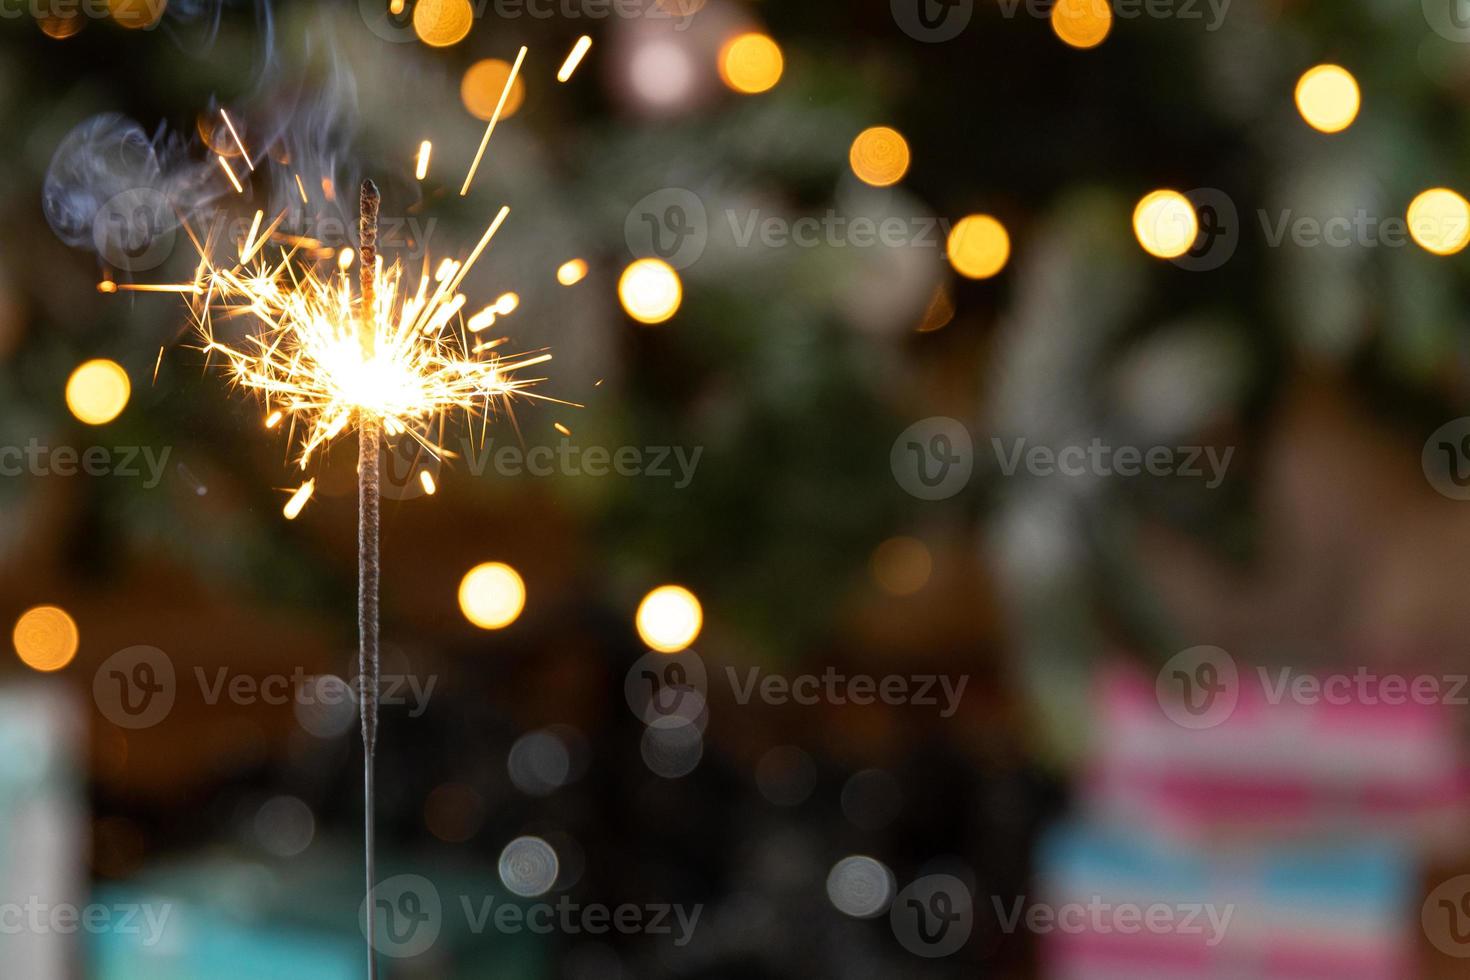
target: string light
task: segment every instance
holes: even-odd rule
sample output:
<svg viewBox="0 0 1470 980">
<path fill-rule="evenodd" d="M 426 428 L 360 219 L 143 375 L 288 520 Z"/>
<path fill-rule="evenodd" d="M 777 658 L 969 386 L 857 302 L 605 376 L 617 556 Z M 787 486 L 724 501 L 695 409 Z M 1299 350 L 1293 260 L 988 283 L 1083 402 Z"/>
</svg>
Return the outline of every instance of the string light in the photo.
<svg viewBox="0 0 1470 980">
<path fill-rule="evenodd" d="M 1113 12 L 1110 4 L 1104 0 L 1057 0 L 1051 11 L 1050 22 L 1055 33 L 1065 44 L 1078 49 L 1091 49 L 1101 44 L 1112 30 Z"/>
<path fill-rule="evenodd" d="M 432 47 L 448 47 L 457 43 L 467 36 L 472 25 L 474 13 L 469 0 L 417 0 L 414 6 L 412 19 L 415 32 L 422 42 Z"/>
<path fill-rule="evenodd" d="M 639 605 L 635 619 L 635 624 L 640 637 L 649 648 L 662 653 L 676 653 L 687 648 L 698 637 L 703 625 L 702 607 L 696 596 L 686 588 L 676 585 L 663 585 L 649 592 Z"/>
<path fill-rule="evenodd" d="M 651 325 L 665 322 L 676 313 L 682 301 L 682 285 L 676 271 L 660 259 L 646 258 L 635 261 L 626 268 L 619 281 L 618 289 L 620 301 L 628 315 L 642 323 Z"/>
<path fill-rule="evenodd" d="M 101 425 L 111 422 L 123 412 L 130 398 L 131 385 L 126 371 L 113 360 L 95 359 L 85 362 L 73 371 L 66 384 L 65 397 L 69 410 L 79 420 L 90 425 Z"/>
<path fill-rule="evenodd" d="M 889 127 L 877 126 L 865 130 L 857 136 L 850 148 L 849 159 L 852 170 L 859 179 L 872 186 L 883 187 L 897 183 L 908 171 L 911 158 L 908 143 L 898 131 Z"/>
<path fill-rule="evenodd" d="M 964 217 L 954 225 L 948 238 L 948 256 L 952 265 L 959 274 L 974 279 L 984 279 L 992 277 L 1001 271 L 1007 263 L 1011 249 L 1009 235 L 1001 222 L 990 215 L 978 214 Z"/>
<path fill-rule="evenodd" d="M 1324 133 L 1332 134 L 1346 130 L 1355 120 L 1361 107 L 1361 94 L 1357 81 L 1346 69 L 1334 64 L 1323 64 L 1311 68 L 1301 76 L 1295 91 L 1295 100 L 1302 118 L 1314 128 Z"/>
<path fill-rule="evenodd" d="M 489 562 L 474 566 L 462 579 L 457 596 L 462 613 L 469 622 L 482 629 L 493 630 L 507 627 L 519 617 L 525 605 L 526 595 L 524 581 L 516 570 L 507 564 L 499 562 Z"/>
<path fill-rule="evenodd" d="M 1414 197 L 1407 211 L 1407 220 L 1411 237 L 1419 246 L 1436 255 L 1447 256 L 1461 252 L 1470 241 L 1470 202 L 1453 190 L 1441 187 L 1427 190 Z"/>
<path fill-rule="evenodd" d="M 1142 198 L 1134 210 L 1133 225 L 1136 237 L 1146 252 L 1156 257 L 1167 259 L 1177 258 L 1190 250 L 1198 236 L 1198 217 L 1192 204 L 1184 195 L 1174 190 L 1163 189 L 1154 191 Z"/>
<path fill-rule="evenodd" d="M 14 648 L 21 661 L 33 669 L 42 672 L 53 672 L 64 667 L 73 660 L 79 647 L 79 631 L 73 618 L 62 608 L 52 605 L 44 605 L 29 609 L 19 617 L 14 627 L 12 637 Z"/>
<path fill-rule="evenodd" d="M 784 58 L 780 48 L 773 39 L 764 34 L 752 32 L 733 37 L 721 49 L 718 62 L 721 79 L 730 89 L 743 94 L 757 94 L 770 90 L 778 83 L 784 71 Z"/>
</svg>

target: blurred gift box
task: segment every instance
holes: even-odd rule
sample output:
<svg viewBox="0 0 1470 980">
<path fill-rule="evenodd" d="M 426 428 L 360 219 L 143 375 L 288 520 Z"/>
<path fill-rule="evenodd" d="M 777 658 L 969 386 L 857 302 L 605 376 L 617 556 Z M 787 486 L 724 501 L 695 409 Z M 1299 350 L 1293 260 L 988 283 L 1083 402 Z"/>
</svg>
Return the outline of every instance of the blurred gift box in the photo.
<svg viewBox="0 0 1470 980">
<path fill-rule="evenodd" d="M 1120 831 L 1073 825 L 1057 829 L 1041 849 L 1039 869 L 1040 920 L 1046 976 L 1052 980 L 1170 980 L 1235 977 L 1257 980 L 1398 980 L 1415 975 L 1416 875 L 1410 855 L 1393 845 L 1354 842 L 1266 847 L 1253 852 L 1186 849 Z"/>
</svg>

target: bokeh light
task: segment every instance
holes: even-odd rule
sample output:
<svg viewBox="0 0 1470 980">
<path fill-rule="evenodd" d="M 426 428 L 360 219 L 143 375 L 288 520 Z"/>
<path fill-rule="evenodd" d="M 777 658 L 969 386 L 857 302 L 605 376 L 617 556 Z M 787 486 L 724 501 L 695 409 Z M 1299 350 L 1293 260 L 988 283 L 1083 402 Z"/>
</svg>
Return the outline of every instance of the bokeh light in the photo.
<svg viewBox="0 0 1470 980">
<path fill-rule="evenodd" d="M 469 0 L 418 0 L 414 5 L 412 19 L 416 34 L 425 44 L 436 47 L 446 47 L 457 43 L 467 35 L 472 25 L 474 13 Z"/>
<path fill-rule="evenodd" d="M 466 573 L 459 586 L 458 599 L 462 613 L 471 624 L 483 629 L 501 629 L 513 623 L 523 611 L 526 599 L 526 590 L 521 576 L 509 565 L 498 562 L 488 562 L 476 566 Z"/>
<path fill-rule="evenodd" d="M 515 895 L 525 898 L 539 896 L 551 890 L 557 879 L 559 862 L 556 852 L 548 842 L 539 837 L 525 836 L 511 841 L 501 853 L 498 864 L 500 878 L 505 887 Z"/>
<path fill-rule="evenodd" d="M 467 69 L 462 79 L 460 91 L 462 101 L 466 109 L 477 118 L 484 121 L 491 119 L 502 94 L 513 67 L 512 63 L 504 60 L 492 58 L 478 61 Z M 502 120 L 512 117 L 524 103 L 526 87 L 522 76 L 518 73 L 511 87 L 501 114 Z"/>
<path fill-rule="evenodd" d="M 958 273 L 972 279 L 984 279 L 994 276 L 1002 270 L 1009 259 L 1011 248 L 1009 235 L 1002 223 L 990 215 L 978 214 L 964 217 L 954 225 L 948 238 L 948 255 L 952 265 Z"/>
<path fill-rule="evenodd" d="M 703 613 L 701 604 L 695 595 L 683 586 L 663 585 L 649 592 L 640 603 L 636 615 L 636 628 L 643 642 L 652 649 L 664 653 L 675 653 L 685 649 L 697 638 L 703 626 Z"/>
<path fill-rule="evenodd" d="M 147 28 L 157 23 L 165 9 L 167 0 L 107 0 L 108 11 L 113 20 L 122 27 L 135 30 Z"/>
<path fill-rule="evenodd" d="M 1064 43 L 1079 49 L 1090 49 L 1102 43 L 1111 31 L 1113 20 L 1113 12 L 1110 4 L 1104 0 L 1057 0 L 1052 9 L 1050 17 L 1053 30 Z"/>
<path fill-rule="evenodd" d="M 879 126 L 869 128 L 860 133 L 851 145 L 849 159 L 854 174 L 861 180 L 869 185 L 881 187 L 890 186 L 902 179 L 909 169 L 911 156 L 908 143 L 898 131 L 889 127 Z"/>
<path fill-rule="evenodd" d="M 1295 91 L 1295 100 L 1299 111 L 1305 121 L 1314 128 L 1325 133 L 1337 133 L 1349 127 L 1357 117 L 1361 106 L 1361 93 L 1354 76 L 1341 66 L 1330 64 L 1314 66 L 1301 76 Z"/>
<path fill-rule="evenodd" d="M 620 278 L 618 289 L 621 304 L 629 316 L 642 323 L 657 324 L 668 320 L 676 313 L 682 301 L 682 284 L 676 271 L 660 259 L 646 258 L 637 260 L 627 267 Z"/>
<path fill-rule="evenodd" d="M 887 539 L 876 548 L 871 559 L 872 574 L 877 583 L 884 591 L 896 596 L 906 596 L 917 592 L 928 583 L 932 570 L 932 558 L 929 550 L 924 543 L 914 538 L 901 536 Z"/>
<path fill-rule="evenodd" d="M 85 19 L 75 12 L 65 14 L 48 14 L 41 17 L 38 21 L 39 27 L 46 35 L 55 39 L 64 39 L 72 36 L 79 32 L 85 25 Z"/>
<path fill-rule="evenodd" d="M 895 875 L 881 862 L 865 855 L 854 855 L 842 859 L 835 864 L 829 873 L 826 884 L 827 895 L 834 907 L 844 914 L 856 918 L 871 918 L 883 913 L 893 901 L 896 889 Z"/>
<path fill-rule="evenodd" d="M 439 785 L 429 795 L 424 804 L 424 819 L 427 830 L 437 838 L 448 843 L 462 843 L 471 839 L 483 825 L 485 813 L 485 803 L 480 794 L 472 787 L 459 783 L 450 782 Z"/>
<path fill-rule="evenodd" d="M 1446 256 L 1458 253 L 1470 242 L 1470 202 L 1453 190 L 1441 187 L 1427 190 L 1416 196 L 1408 208 L 1407 217 L 1410 234 L 1419 246 L 1436 255 Z"/>
<path fill-rule="evenodd" d="M 74 620 L 65 610 L 53 605 L 44 605 L 29 609 L 20 616 L 14 627 L 12 637 L 15 651 L 23 663 L 37 671 L 52 672 L 65 667 L 76 655 L 79 645 L 79 631 Z"/>
<path fill-rule="evenodd" d="M 1198 217 L 1194 207 L 1187 197 L 1176 191 L 1164 189 L 1153 191 L 1140 200 L 1134 211 L 1133 224 L 1135 235 L 1146 252 L 1156 257 L 1170 259 L 1183 255 L 1192 247 L 1198 235 Z"/>
<path fill-rule="evenodd" d="M 651 108 L 666 110 L 676 108 L 685 102 L 695 90 L 696 68 L 689 51 L 678 42 L 668 39 L 656 39 L 638 46 L 631 56 L 628 69 L 631 86 L 639 100 Z"/>
<path fill-rule="evenodd" d="M 507 757 L 507 770 L 511 780 L 518 790 L 534 797 L 545 797 L 567 783 L 571 772 L 571 757 L 567 746 L 555 732 L 544 729 L 525 734 L 516 740 Z"/>
<path fill-rule="evenodd" d="M 578 258 L 567 261 L 557 269 L 557 281 L 564 286 L 571 286 L 585 278 L 588 272 L 588 265 L 585 260 Z"/>
<path fill-rule="evenodd" d="M 130 382 L 126 371 L 115 362 L 105 359 L 94 359 L 81 364 L 69 377 L 65 391 L 65 397 L 69 409 L 78 420 L 91 425 L 103 425 L 117 418 L 127 405 L 130 395 Z"/>
<path fill-rule="evenodd" d="M 719 70 L 721 78 L 728 87 L 743 94 L 758 94 L 769 90 L 777 84 L 784 70 L 784 59 L 781 49 L 773 39 L 764 34 L 752 32 L 734 37 L 723 46 L 719 58 Z"/>
<path fill-rule="evenodd" d="M 305 802 L 295 796 L 283 795 L 268 799 L 255 814 L 254 828 L 258 841 L 266 852 L 282 858 L 296 857 L 310 847 L 315 837 L 316 827 L 314 814 Z"/>
<path fill-rule="evenodd" d="M 702 733 L 697 724 L 686 722 L 678 725 L 650 727 L 645 729 L 640 742 L 640 753 L 645 764 L 651 772 L 664 779 L 677 779 L 688 775 L 694 771 L 702 760 L 704 748 Z"/>
</svg>

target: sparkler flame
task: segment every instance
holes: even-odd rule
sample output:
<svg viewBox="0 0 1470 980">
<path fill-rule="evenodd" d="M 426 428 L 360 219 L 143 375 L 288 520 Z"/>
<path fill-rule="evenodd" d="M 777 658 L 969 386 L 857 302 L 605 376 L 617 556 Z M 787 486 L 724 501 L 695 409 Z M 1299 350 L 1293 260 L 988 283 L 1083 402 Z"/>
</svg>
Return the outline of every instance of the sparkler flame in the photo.
<svg viewBox="0 0 1470 980">
<path fill-rule="evenodd" d="M 349 270 L 298 260 L 296 247 L 279 246 L 273 259 L 258 241 L 247 241 L 239 250 L 249 261 L 229 267 L 214 267 L 204 246 L 195 282 L 173 288 L 196 297 L 192 307 L 204 350 L 224 357 L 231 381 L 262 396 L 271 429 L 288 419 L 303 470 L 317 452 L 371 418 L 390 437 L 411 437 L 440 459 L 451 454 L 436 441 L 449 415 L 459 413 L 468 419 L 486 419 L 508 413 L 516 397 L 560 401 L 528 390 L 546 378 L 521 376 L 518 371 L 551 359 L 546 350 L 508 356 L 473 341 L 461 314 L 467 298 L 458 289 L 476 259 L 484 252 L 509 210 L 504 207 L 466 260 L 444 260 L 432 274 L 429 260 L 415 276 L 396 261 L 379 271 L 372 310 L 365 310 Z M 252 324 L 240 340 L 224 340 L 224 325 L 242 317 Z M 372 330 L 372 345 L 363 345 L 362 329 Z"/>
</svg>

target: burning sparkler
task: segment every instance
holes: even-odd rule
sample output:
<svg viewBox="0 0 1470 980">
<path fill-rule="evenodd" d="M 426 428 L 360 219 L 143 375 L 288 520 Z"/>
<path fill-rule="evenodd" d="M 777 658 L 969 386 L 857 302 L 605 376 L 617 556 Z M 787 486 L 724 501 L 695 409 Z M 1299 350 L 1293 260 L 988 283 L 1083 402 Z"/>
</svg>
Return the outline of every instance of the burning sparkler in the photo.
<svg viewBox="0 0 1470 980">
<path fill-rule="evenodd" d="M 264 214 L 258 210 L 233 260 L 217 263 L 215 230 L 200 238 L 184 219 L 183 225 L 201 255 L 192 281 L 172 285 L 107 283 L 109 289 L 180 293 L 189 300 L 203 351 L 221 359 L 233 384 L 256 393 L 264 402 L 266 428 L 287 430 L 303 471 L 316 454 L 348 434 L 358 436 L 359 514 L 359 659 L 364 776 L 365 920 L 369 978 L 377 977 L 375 947 L 374 764 L 378 719 L 379 655 L 379 459 L 384 440 L 412 439 L 436 459 L 452 455 L 441 444 L 451 415 L 483 423 L 509 411 L 515 398 L 556 400 L 529 390 L 546 379 L 523 373 L 552 359 L 545 349 L 515 356 L 499 352 L 507 337 L 481 339 L 483 331 L 518 307 L 519 296 L 509 292 L 470 316 L 460 288 L 510 213 L 502 207 L 469 255 L 410 272 L 398 262 L 385 263 L 377 251 L 378 189 L 368 180 L 361 187 L 357 290 L 350 274 L 354 257 L 350 248 L 334 254 L 321 243 L 280 232 L 285 213 L 264 227 Z M 522 46 L 459 193 L 467 193 L 527 51 Z M 305 479 L 283 508 L 286 519 L 299 517 L 314 493 L 315 479 Z M 591 39 L 583 38 L 569 56 L 559 77 L 565 81 L 585 54 Z M 249 151 L 229 116 L 220 114 L 247 167 L 254 172 Z M 237 193 L 245 193 L 238 175 L 221 153 L 217 163 Z M 416 163 L 417 180 L 427 175 L 431 143 L 421 143 Z M 431 474 L 418 474 L 426 494 L 437 490 Z M 291 175 L 304 202 L 308 198 L 300 172 Z M 330 179 L 322 177 L 322 191 L 329 201 L 335 194 Z"/>
</svg>

